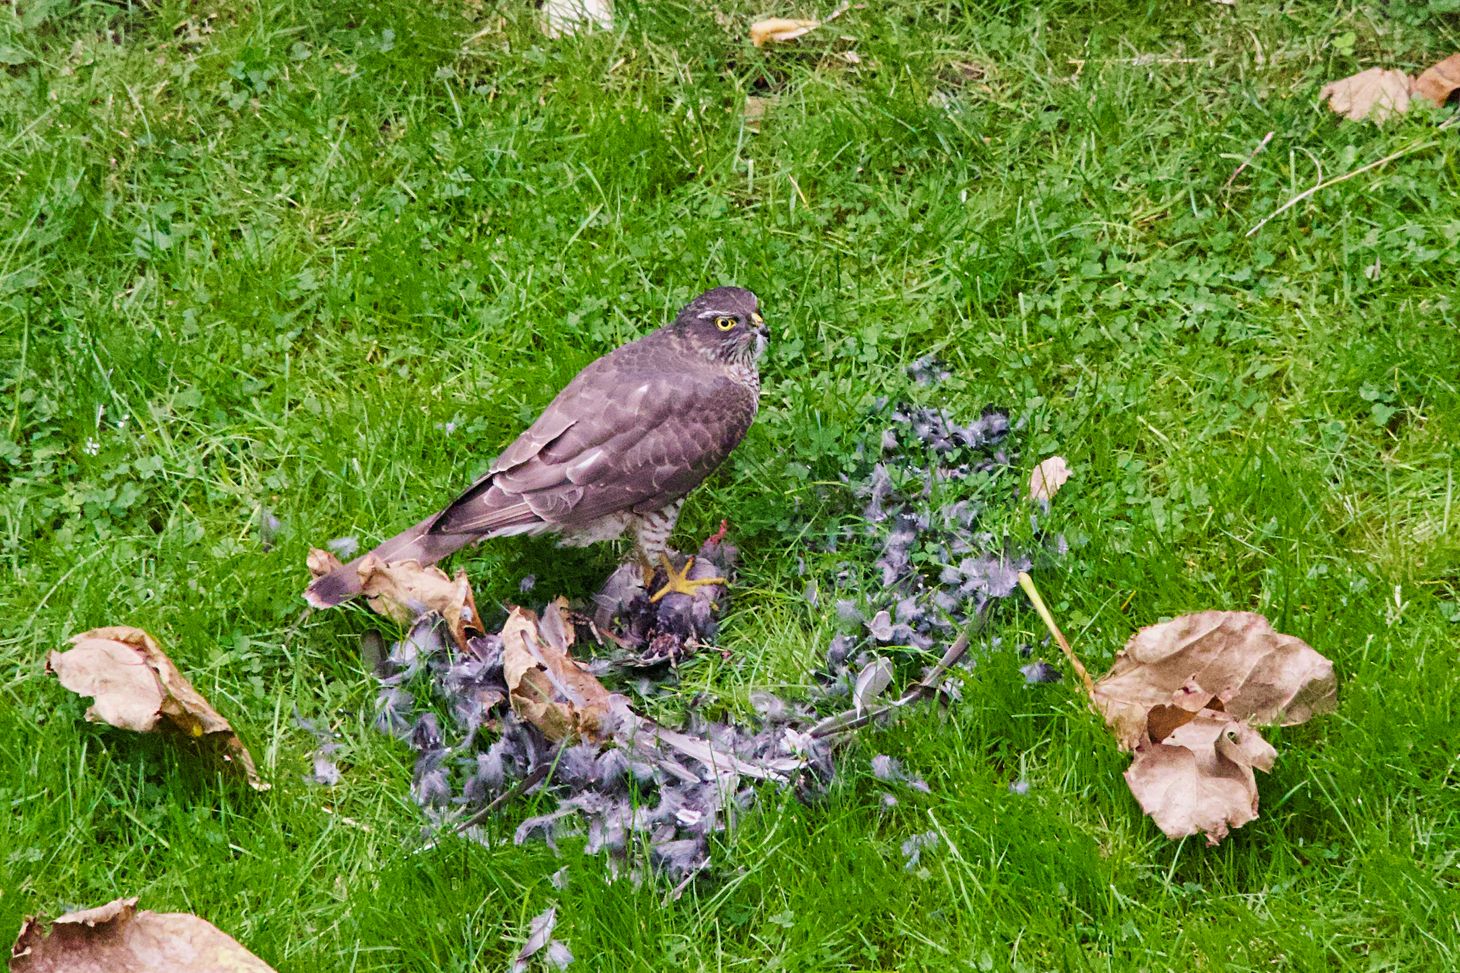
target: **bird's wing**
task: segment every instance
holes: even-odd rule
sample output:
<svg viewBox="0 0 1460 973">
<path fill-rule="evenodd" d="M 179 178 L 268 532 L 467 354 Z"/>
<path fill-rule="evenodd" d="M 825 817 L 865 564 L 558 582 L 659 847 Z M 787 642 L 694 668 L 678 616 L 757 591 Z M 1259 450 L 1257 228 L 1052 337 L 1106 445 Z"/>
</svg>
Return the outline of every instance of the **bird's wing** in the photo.
<svg viewBox="0 0 1460 973">
<path fill-rule="evenodd" d="M 438 515 L 429 529 L 434 533 L 510 533 L 542 525 L 565 527 L 584 525 L 610 513 L 655 510 L 690 491 L 718 466 L 742 438 L 756 414 L 756 394 L 714 369 L 702 366 L 668 370 L 610 358 L 586 368 L 500 457 L 481 480 Z"/>
</svg>

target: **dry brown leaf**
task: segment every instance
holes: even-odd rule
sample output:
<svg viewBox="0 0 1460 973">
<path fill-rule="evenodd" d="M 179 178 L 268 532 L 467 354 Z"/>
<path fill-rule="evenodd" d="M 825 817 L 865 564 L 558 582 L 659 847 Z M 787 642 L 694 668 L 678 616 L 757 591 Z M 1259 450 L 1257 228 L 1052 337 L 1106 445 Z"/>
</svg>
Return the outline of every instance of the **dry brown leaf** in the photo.
<svg viewBox="0 0 1460 973">
<path fill-rule="evenodd" d="M 1411 89 L 1411 93 L 1425 98 L 1438 106 L 1446 105 L 1455 92 L 1460 89 L 1460 52 L 1433 65 L 1414 79 Z"/>
<path fill-rule="evenodd" d="M 472 592 L 464 570 L 458 572 L 453 580 L 435 566 L 422 567 L 417 561 L 383 562 L 374 555 L 365 555 L 357 569 L 364 592 L 372 610 L 407 626 L 425 614 L 433 612 L 445 619 L 453 640 L 461 651 L 469 651 L 467 641 L 471 634 L 481 634 L 480 623 Z"/>
<path fill-rule="evenodd" d="M 190 973 L 273 973 L 272 968 L 212 924 L 192 914 L 135 911 L 136 898 L 125 898 L 97 908 L 70 913 L 55 919 L 48 934 L 34 917 L 26 918 L 12 951 L 9 969 L 14 973 L 173 973 L 184 970 Z"/>
<path fill-rule="evenodd" d="M 1160 742 L 1148 741 L 1136 749 L 1133 762 L 1124 775 L 1130 789 L 1141 806 L 1168 838 L 1175 839 L 1199 833 L 1205 834 L 1210 845 L 1218 844 L 1232 828 L 1240 827 L 1257 817 L 1259 797 L 1253 768 L 1270 771 L 1277 752 L 1250 726 L 1226 713 L 1205 708 L 1187 718 Z"/>
<path fill-rule="evenodd" d="M 753 45 L 759 49 L 769 43 L 785 43 L 801 37 L 820 26 L 820 21 L 810 20 L 779 18 L 769 18 L 753 23 L 750 28 L 750 35 Z"/>
<path fill-rule="evenodd" d="M 259 791 L 270 787 L 259 778 L 251 756 L 227 722 L 188 681 L 150 635 L 142 630 L 125 626 L 98 628 L 71 638 L 73 649 L 48 654 L 47 670 L 55 674 L 66 689 L 94 699 L 86 718 L 137 732 L 153 732 L 163 723 L 214 748 L 224 761 L 245 775 L 250 786 Z"/>
<path fill-rule="evenodd" d="M 548 605 L 542 622 L 529 610 L 514 606 L 500 634 L 503 644 L 503 670 L 512 708 L 521 718 L 538 727 L 551 741 L 576 736 L 597 742 L 607 741 L 617 720 L 614 715 L 623 709 L 622 699 L 613 695 L 591 674 L 567 653 L 573 639 L 571 626 L 548 617 L 563 610 L 561 600 Z"/>
<path fill-rule="evenodd" d="M 1248 722 L 1295 725 L 1336 707 L 1336 683 L 1331 662 L 1297 638 L 1276 632 L 1264 617 L 1252 613 L 1212 611 L 1191 614 L 1139 630 L 1117 656 L 1110 672 L 1092 684 L 1027 573 L 1020 573 L 1019 581 L 1049 631 L 1082 678 L 1093 707 L 1105 717 L 1122 748 L 1135 754 L 1124 778 L 1143 809 L 1171 839 L 1203 832 L 1211 845 L 1257 816 L 1258 798 L 1254 769 L 1270 771 L 1277 753 Z"/>
<path fill-rule="evenodd" d="M 328 550 L 316 548 L 310 548 L 307 559 L 307 565 L 312 577 L 316 579 L 330 573 L 343 566 L 338 557 Z"/>
<path fill-rule="evenodd" d="M 1207 611 L 1184 616 L 1139 630 L 1117 656 L 1109 672 L 1095 683 L 1093 702 L 1110 724 L 1122 746 L 1132 750 L 1151 739 L 1147 721 L 1154 707 L 1173 706 L 1190 713 L 1211 707 L 1252 723 L 1294 725 L 1336 707 L 1336 681 L 1331 662 L 1298 638 L 1276 632 L 1262 615 L 1244 612 Z"/>
<path fill-rule="evenodd" d="M 1035 499 L 1049 501 L 1070 478 L 1070 470 L 1063 456 L 1054 455 L 1040 462 L 1031 473 L 1029 492 L 1031 497 Z"/>
<path fill-rule="evenodd" d="M 1169 838 L 1204 833 L 1211 845 L 1257 816 L 1258 798 L 1254 769 L 1269 770 L 1277 753 L 1249 724 L 1298 724 L 1336 707 L 1336 683 L 1332 663 L 1301 640 L 1275 631 L 1264 617 L 1253 613 L 1212 611 L 1188 615 L 1139 630 L 1117 656 L 1111 670 L 1093 685 L 1091 701 L 1105 717 L 1122 747 L 1135 753 L 1125 779 L 1140 804 Z"/>
<path fill-rule="evenodd" d="M 1403 71 L 1375 67 L 1327 85 L 1320 91 L 1320 97 L 1326 99 L 1333 111 L 1355 121 L 1369 119 L 1381 123 L 1393 114 L 1401 114 L 1408 110 L 1410 95 L 1410 79 Z"/>
<path fill-rule="evenodd" d="M 541 28 L 547 37 L 557 38 L 573 34 L 581 30 L 597 28 L 609 30 L 613 29 L 613 12 L 610 0 L 546 0 L 540 10 Z"/>
</svg>

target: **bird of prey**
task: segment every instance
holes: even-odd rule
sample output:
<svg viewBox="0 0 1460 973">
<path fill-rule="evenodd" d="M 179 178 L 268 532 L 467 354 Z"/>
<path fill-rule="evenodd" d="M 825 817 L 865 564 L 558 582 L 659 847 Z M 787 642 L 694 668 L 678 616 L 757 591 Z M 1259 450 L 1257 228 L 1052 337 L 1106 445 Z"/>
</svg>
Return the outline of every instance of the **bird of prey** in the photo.
<svg viewBox="0 0 1460 973">
<path fill-rule="evenodd" d="M 580 546 L 630 533 L 648 585 L 656 565 L 664 568 L 668 581 L 655 600 L 671 592 L 690 593 L 700 585 L 725 581 L 688 578 L 692 557 L 677 569 L 667 556 L 667 543 L 685 496 L 715 470 L 743 438 L 757 413 L 759 394 L 758 362 L 770 335 L 753 292 L 735 287 L 717 287 L 696 297 L 668 324 L 601 357 L 584 368 L 473 485 L 443 509 L 369 552 L 385 563 L 412 560 L 426 566 L 480 540 L 511 535 L 556 534 L 564 546 Z M 304 595 L 312 606 L 335 606 L 362 591 L 357 567 L 363 556 L 313 581 Z"/>
</svg>

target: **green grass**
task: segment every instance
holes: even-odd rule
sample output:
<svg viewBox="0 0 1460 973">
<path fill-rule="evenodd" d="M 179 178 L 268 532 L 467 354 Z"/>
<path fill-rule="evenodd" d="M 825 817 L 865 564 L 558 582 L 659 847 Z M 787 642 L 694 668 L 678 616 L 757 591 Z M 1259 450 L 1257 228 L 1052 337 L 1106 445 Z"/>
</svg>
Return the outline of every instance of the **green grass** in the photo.
<svg viewBox="0 0 1460 973">
<path fill-rule="evenodd" d="M 1459 964 L 1460 520 L 1455 491 L 1460 418 L 1460 146 L 1433 109 L 1378 126 L 1338 122 L 1317 103 L 1321 84 L 1377 63 L 1415 71 L 1460 47 L 1454 4 L 922 2 L 868 4 L 790 48 L 756 52 L 744 39 L 752 16 L 826 9 L 620 0 L 616 32 L 547 43 L 524 3 L 34 2 L 4 8 L 0 55 L 0 661 L 0 935 L 23 917 L 140 894 L 144 907 L 202 913 L 283 971 L 504 969 L 532 914 L 559 900 L 560 930 L 584 970 L 737 969 L 1450 969 Z M 827 799 L 807 807 L 773 796 L 717 847 L 717 871 L 673 903 L 655 885 L 603 884 L 604 863 L 567 854 L 572 882 L 560 893 L 548 879 L 563 864 L 541 845 L 421 847 L 406 751 L 368 729 L 372 687 L 358 665 L 359 611 L 315 614 L 293 635 L 308 545 L 346 533 L 377 539 L 430 511 L 483 468 L 578 367 L 721 281 L 755 288 L 776 331 L 760 420 L 730 463 L 690 501 L 679 536 L 692 539 L 728 515 L 746 556 L 723 642 L 735 655 L 689 666 L 682 686 L 734 708 L 755 685 L 794 692 L 833 628 L 799 598 L 802 515 L 864 435 L 863 410 L 927 350 L 954 367 L 941 402 L 964 414 L 998 403 L 1029 419 L 1022 465 L 1060 451 L 1076 470 L 1052 514 L 1073 547 L 1038 583 L 1094 671 L 1141 625 L 1193 609 L 1255 609 L 1336 660 L 1339 712 L 1281 734 L 1259 817 L 1216 849 L 1164 840 L 1125 791 L 1122 758 L 1070 684 L 1024 687 L 1012 645 L 1043 634 L 1034 613 L 1011 599 L 990 621 L 1002 644 L 968 675 L 962 703 L 867 735 Z M 147 627 L 239 729 L 276 787 L 260 797 L 159 743 L 83 723 L 84 706 L 42 673 L 43 655 L 77 630 L 120 622 Z M 539 593 L 584 592 L 615 556 L 509 540 L 467 558 L 483 605 L 509 600 L 522 573 L 540 575 Z M 302 783 L 313 741 L 289 719 L 294 708 L 337 725 L 346 743 L 344 784 L 328 791 Z M 933 787 L 884 811 L 864 758 L 894 754 Z M 1403 159 L 1318 193 L 1247 239 L 1246 230 L 1301 190 L 1413 143 Z M 949 839 L 908 873 L 899 843 L 933 828 Z M 778 97 L 757 135 L 740 122 L 750 94 Z M 286 526 L 266 553 L 253 525 L 262 504 Z M 1229 186 L 1229 176 L 1270 130 L 1274 139 Z M 530 809 L 519 805 L 493 825 L 503 838 Z"/>
</svg>

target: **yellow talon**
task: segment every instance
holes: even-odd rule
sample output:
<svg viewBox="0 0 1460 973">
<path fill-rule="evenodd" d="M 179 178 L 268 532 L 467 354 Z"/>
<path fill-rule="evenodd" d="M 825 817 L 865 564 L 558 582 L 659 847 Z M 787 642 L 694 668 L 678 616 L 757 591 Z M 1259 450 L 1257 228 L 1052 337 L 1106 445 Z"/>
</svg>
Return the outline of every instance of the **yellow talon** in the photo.
<svg viewBox="0 0 1460 973">
<path fill-rule="evenodd" d="M 720 577 L 689 579 L 688 574 L 695 560 L 693 555 L 689 556 L 681 569 L 676 570 L 665 555 L 661 555 L 660 562 L 667 579 L 665 586 L 650 597 L 651 603 L 656 603 L 670 593 L 678 593 L 692 596 L 699 587 L 718 584 L 722 585 L 727 583 L 727 579 Z"/>
</svg>

